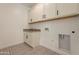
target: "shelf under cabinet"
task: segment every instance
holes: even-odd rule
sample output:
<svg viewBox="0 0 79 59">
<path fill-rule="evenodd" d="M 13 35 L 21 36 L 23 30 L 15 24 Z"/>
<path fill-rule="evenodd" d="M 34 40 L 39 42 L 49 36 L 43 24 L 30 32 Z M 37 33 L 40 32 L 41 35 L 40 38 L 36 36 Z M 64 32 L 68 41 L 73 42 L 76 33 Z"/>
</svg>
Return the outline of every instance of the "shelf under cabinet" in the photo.
<svg viewBox="0 0 79 59">
<path fill-rule="evenodd" d="M 73 14 L 71 15 L 70 15 L 58 17 L 53 18 L 49 19 L 42 20 L 29 22 L 29 24 L 32 24 L 37 23 L 50 21 L 62 19 L 70 18 L 79 16 L 79 14 Z"/>
</svg>

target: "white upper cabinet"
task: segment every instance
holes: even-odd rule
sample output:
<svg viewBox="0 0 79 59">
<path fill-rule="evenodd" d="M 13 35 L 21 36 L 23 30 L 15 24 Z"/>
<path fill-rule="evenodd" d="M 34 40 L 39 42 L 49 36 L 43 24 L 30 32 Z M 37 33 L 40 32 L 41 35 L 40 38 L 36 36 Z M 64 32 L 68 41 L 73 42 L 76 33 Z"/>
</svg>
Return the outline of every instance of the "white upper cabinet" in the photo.
<svg viewBox="0 0 79 59">
<path fill-rule="evenodd" d="M 56 4 L 48 3 L 40 3 L 38 4 L 37 4 L 31 9 L 30 14 L 30 18 L 31 16 L 30 21 L 32 18 L 32 21 L 36 21 L 48 19 L 50 18 L 50 19 L 54 17 L 56 17 Z"/>
<path fill-rule="evenodd" d="M 42 20 L 43 10 L 43 5 L 44 4 L 40 3 L 38 4 L 37 4 L 33 7 L 32 8 L 30 11 L 30 20 L 35 21 Z"/>
<path fill-rule="evenodd" d="M 41 20 L 52 19 L 56 17 L 67 16 L 74 15 L 75 14 L 79 14 L 79 4 L 77 3 L 39 3 L 35 5 L 35 7 L 34 5 L 30 11 L 30 22 L 32 20 L 33 21 L 37 21 Z"/>
<path fill-rule="evenodd" d="M 78 8 L 78 4 L 76 3 L 59 3 L 55 5 L 57 5 L 56 9 L 57 7 L 57 16 L 66 16 L 70 15 L 77 14 L 79 13 L 78 11 L 79 9 Z"/>
<path fill-rule="evenodd" d="M 56 4 L 54 3 L 45 3 L 44 6 L 44 15 L 47 17 L 44 19 L 50 19 L 56 17 Z"/>
</svg>

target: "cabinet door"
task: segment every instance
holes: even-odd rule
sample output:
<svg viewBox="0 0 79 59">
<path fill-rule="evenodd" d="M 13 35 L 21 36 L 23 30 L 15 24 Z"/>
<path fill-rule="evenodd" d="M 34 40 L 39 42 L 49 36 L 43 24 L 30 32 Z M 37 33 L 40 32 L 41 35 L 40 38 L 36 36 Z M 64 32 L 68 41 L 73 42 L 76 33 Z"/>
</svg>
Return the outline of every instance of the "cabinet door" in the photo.
<svg viewBox="0 0 79 59">
<path fill-rule="evenodd" d="M 44 13 L 46 17 L 46 19 L 50 19 L 56 17 L 56 4 L 54 3 L 45 3 L 44 6 Z"/>
<path fill-rule="evenodd" d="M 57 6 L 57 15 L 60 16 L 65 16 L 75 14 L 79 13 L 78 12 L 78 4 L 76 3 L 58 3 Z"/>
<path fill-rule="evenodd" d="M 32 36 L 28 33 L 30 32 L 25 32 L 25 41 L 27 42 L 30 41 L 28 40 L 32 38 L 29 36 Z"/>
<path fill-rule="evenodd" d="M 38 46 L 40 41 L 40 33 L 38 32 L 34 32 L 32 33 L 32 37 L 33 47 L 34 47 Z"/>
<path fill-rule="evenodd" d="M 40 3 L 38 4 L 37 4 L 32 8 L 30 12 L 30 16 L 32 21 L 37 21 L 42 19 L 43 11 L 43 5 L 44 4 Z"/>
<path fill-rule="evenodd" d="M 26 32 L 25 34 L 25 38 L 24 41 L 31 46 L 31 38 L 32 40 L 31 33 L 30 32 Z"/>
</svg>

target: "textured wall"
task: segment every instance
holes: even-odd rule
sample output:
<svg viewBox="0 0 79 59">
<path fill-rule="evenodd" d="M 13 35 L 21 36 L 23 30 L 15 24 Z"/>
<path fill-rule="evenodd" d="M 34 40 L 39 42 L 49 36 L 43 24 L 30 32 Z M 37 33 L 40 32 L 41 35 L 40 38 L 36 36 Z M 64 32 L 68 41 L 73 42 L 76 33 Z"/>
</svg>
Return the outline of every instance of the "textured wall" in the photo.
<svg viewBox="0 0 79 59">
<path fill-rule="evenodd" d="M 67 34 L 71 36 L 71 43 L 70 41 L 71 47 L 71 53 L 74 54 L 79 54 L 79 17 L 74 17 L 72 18 L 64 19 L 51 21 L 47 22 L 40 23 L 32 24 L 31 27 L 33 28 L 37 28 L 41 29 L 41 35 L 40 44 L 44 46 L 49 48 L 50 49 L 58 51 L 55 49 L 59 49 L 59 45 L 58 47 L 59 43 L 58 38 L 58 34 Z M 50 29 L 46 31 L 45 28 L 46 28 Z M 76 31 L 75 32 L 73 35 L 72 31 Z"/>
<path fill-rule="evenodd" d="M 21 4 L 0 4 L 0 48 L 6 47 L 12 45 L 17 44 L 23 42 L 23 28 L 28 28 L 28 11 L 29 9 L 25 6 Z"/>
</svg>

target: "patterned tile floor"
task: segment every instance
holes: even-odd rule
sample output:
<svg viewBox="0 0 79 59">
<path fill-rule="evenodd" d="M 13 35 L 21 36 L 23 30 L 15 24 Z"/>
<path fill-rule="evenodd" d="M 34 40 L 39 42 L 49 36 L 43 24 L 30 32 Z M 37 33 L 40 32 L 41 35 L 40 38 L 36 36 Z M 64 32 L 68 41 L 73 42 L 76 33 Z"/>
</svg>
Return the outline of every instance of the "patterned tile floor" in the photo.
<svg viewBox="0 0 79 59">
<path fill-rule="evenodd" d="M 0 55 L 59 55 L 59 54 L 46 48 L 41 46 L 34 48 L 29 47 L 27 44 L 23 43 L 21 44 L 20 44 L 13 46 L 2 49 L 0 49 Z"/>
</svg>

